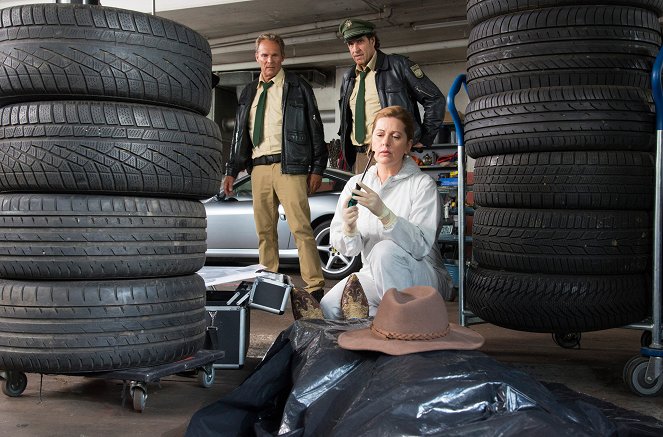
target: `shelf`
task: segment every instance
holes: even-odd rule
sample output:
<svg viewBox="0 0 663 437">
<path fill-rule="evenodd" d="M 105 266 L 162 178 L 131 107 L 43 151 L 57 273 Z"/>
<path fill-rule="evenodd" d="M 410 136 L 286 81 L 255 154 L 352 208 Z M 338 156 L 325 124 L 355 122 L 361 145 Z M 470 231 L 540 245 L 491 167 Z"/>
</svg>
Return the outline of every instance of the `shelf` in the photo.
<svg viewBox="0 0 663 437">
<path fill-rule="evenodd" d="M 414 148 L 414 147 L 410 150 L 413 152 L 422 153 L 426 151 L 438 149 L 457 149 L 458 145 L 454 143 L 439 143 L 435 144 L 430 145 L 432 146 L 421 148 Z"/>
<path fill-rule="evenodd" d="M 440 242 L 446 244 L 457 244 L 458 242 L 458 235 L 456 234 L 446 234 L 438 236 L 438 242 Z M 466 243 L 470 243 L 473 241 L 471 236 L 466 235 L 464 239 Z"/>
<path fill-rule="evenodd" d="M 419 166 L 420 169 L 425 170 L 444 170 L 448 169 L 450 171 L 456 171 L 458 167 L 456 166 L 458 165 L 449 166 L 429 165 L 425 165 L 423 166 Z"/>
<path fill-rule="evenodd" d="M 445 193 L 449 193 L 454 192 L 452 193 L 457 193 L 458 189 L 458 187 L 456 186 L 437 186 L 438 190 L 438 192 Z"/>
</svg>

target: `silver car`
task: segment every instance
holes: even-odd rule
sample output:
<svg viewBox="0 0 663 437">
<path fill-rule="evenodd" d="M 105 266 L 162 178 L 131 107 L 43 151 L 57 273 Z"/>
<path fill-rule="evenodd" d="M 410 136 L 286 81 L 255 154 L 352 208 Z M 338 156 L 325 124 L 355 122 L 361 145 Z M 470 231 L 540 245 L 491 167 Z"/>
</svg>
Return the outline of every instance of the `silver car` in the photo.
<svg viewBox="0 0 663 437">
<path fill-rule="evenodd" d="M 217 259 L 258 259 L 258 241 L 253 214 L 253 202 L 251 188 L 251 177 L 247 175 L 236 180 L 233 190 L 233 195 L 227 197 L 222 193 L 204 202 L 207 215 L 207 257 Z M 348 257 L 341 255 L 329 243 L 329 228 L 342 189 L 353 174 L 344 171 L 328 168 L 324 173 L 320 189 L 309 198 L 311 214 L 311 223 L 320 256 L 324 277 L 330 279 L 340 279 L 361 268 L 360 256 Z M 278 240 L 281 262 L 297 262 L 299 258 L 294 239 L 289 229 L 283 207 L 279 205 Z"/>
</svg>

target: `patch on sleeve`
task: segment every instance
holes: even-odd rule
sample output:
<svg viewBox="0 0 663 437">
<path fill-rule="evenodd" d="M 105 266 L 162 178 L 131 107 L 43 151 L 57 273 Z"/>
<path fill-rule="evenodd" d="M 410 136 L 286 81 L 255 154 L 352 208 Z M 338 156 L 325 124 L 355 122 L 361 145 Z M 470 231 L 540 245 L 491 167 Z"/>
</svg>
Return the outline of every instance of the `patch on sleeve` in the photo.
<svg viewBox="0 0 663 437">
<path fill-rule="evenodd" d="M 415 76 L 420 79 L 424 77 L 424 74 L 418 64 L 413 64 L 415 65 L 410 66 L 410 68 Z"/>
</svg>

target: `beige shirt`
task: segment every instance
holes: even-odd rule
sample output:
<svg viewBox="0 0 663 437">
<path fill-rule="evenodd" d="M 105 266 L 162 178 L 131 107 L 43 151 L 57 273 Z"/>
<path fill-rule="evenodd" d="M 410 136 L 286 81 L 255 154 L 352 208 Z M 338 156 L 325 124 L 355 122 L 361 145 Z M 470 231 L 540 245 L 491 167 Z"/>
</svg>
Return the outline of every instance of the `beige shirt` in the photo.
<svg viewBox="0 0 663 437">
<path fill-rule="evenodd" d="M 355 138 L 356 126 L 354 116 L 353 121 L 351 139 L 354 145 L 359 146 L 366 144 L 370 144 L 374 118 L 375 114 L 382 108 L 379 99 L 377 90 L 375 68 L 377 60 L 377 51 L 367 65 L 370 69 L 365 78 L 365 93 L 366 135 L 363 143 L 358 143 Z M 350 97 L 350 108 L 354 115 L 355 110 L 359 85 L 359 71 L 362 70 L 358 67 L 356 68 L 357 76 L 352 93 Z"/>
<path fill-rule="evenodd" d="M 274 83 L 267 91 L 267 96 L 265 108 L 265 114 L 262 141 L 254 147 L 252 155 L 254 159 L 261 156 L 267 155 L 280 154 L 282 146 L 282 125 L 283 121 L 282 102 L 285 74 L 282 68 L 272 80 Z M 259 98 L 263 90 L 263 79 L 261 75 L 255 97 L 252 103 L 249 115 L 249 133 L 252 139 L 253 135 L 255 116 Z"/>
</svg>

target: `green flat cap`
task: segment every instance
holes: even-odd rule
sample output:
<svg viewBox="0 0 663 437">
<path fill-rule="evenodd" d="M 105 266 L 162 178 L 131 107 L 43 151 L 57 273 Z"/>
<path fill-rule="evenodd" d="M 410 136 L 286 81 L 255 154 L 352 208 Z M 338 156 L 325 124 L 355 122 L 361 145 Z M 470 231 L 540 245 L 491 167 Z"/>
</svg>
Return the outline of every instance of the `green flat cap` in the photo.
<svg viewBox="0 0 663 437">
<path fill-rule="evenodd" d="M 348 18 L 348 19 L 343 20 L 339 26 L 338 32 L 340 33 L 345 41 L 358 37 L 369 34 L 374 32 L 375 26 L 373 23 L 364 20 Z"/>
</svg>

